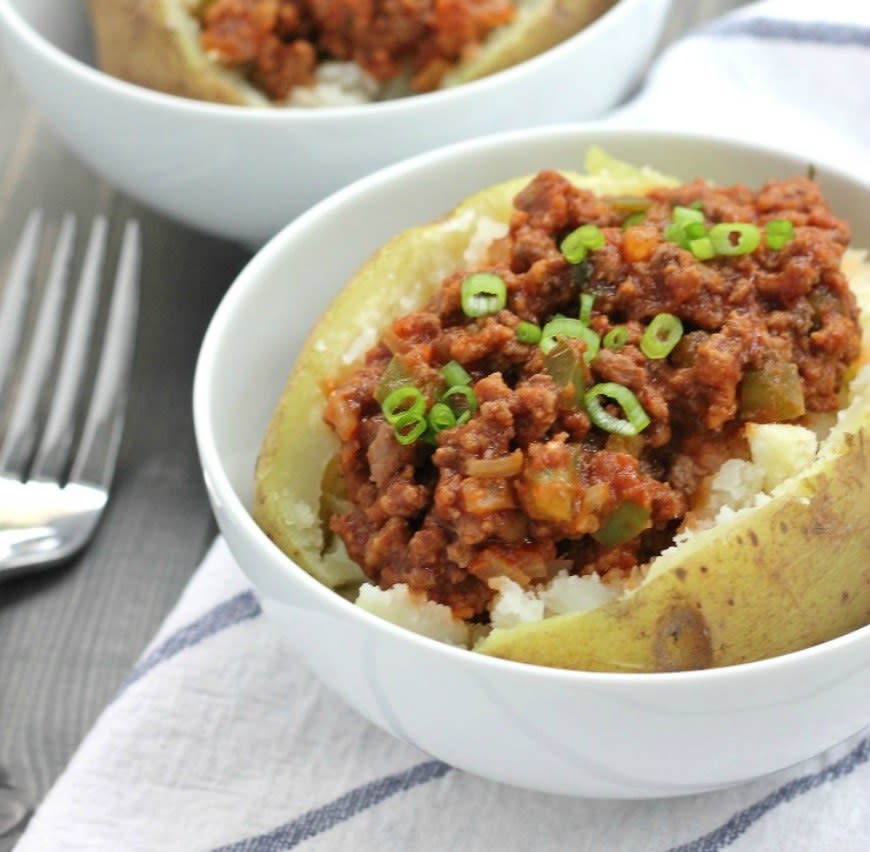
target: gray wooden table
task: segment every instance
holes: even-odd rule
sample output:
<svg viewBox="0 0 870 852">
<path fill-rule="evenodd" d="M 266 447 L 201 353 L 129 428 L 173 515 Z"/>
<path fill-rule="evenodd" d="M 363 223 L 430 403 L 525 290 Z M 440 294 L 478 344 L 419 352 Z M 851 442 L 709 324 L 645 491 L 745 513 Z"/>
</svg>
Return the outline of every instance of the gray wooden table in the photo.
<svg viewBox="0 0 870 852">
<path fill-rule="evenodd" d="M 132 215 L 142 222 L 145 250 L 139 332 L 126 429 L 111 505 L 95 540 L 83 556 L 65 568 L 0 586 L 0 852 L 10 851 L 33 809 L 37 806 L 181 592 L 216 531 L 202 485 L 194 444 L 190 398 L 196 354 L 211 313 L 249 255 L 237 246 L 198 234 L 150 211 L 114 190 L 70 155 L 30 107 L 0 59 L 0 283 L 29 209 L 41 206 L 56 226 L 62 213 L 72 210 L 84 225 L 97 213 L 109 214 L 115 226 Z M 663 45 L 703 19 L 738 4 L 740 0 L 675 0 L 674 11 Z"/>
</svg>

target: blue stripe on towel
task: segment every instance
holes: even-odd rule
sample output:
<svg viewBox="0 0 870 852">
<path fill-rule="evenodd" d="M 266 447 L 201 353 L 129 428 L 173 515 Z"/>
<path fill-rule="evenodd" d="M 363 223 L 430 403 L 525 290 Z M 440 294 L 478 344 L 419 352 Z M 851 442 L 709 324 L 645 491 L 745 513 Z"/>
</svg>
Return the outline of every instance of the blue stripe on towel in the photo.
<svg viewBox="0 0 870 852">
<path fill-rule="evenodd" d="M 325 805 L 307 812 L 294 820 L 270 832 L 221 847 L 213 852 L 286 852 L 299 844 L 328 830 L 394 795 L 443 776 L 452 768 L 441 761 L 428 761 L 414 766 L 403 772 L 386 776 L 356 788 L 344 795 Z"/>
<path fill-rule="evenodd" d="M 848 775 L 870 759 L 870 737 L 861 740 L 855 748 L 841 759 L 819 772 L 794 779 L 779 788 L 761 800 L 739 812 L 717 829 L 689 843 L 670 849 L 669 852 L 717 852 L 735 841 L 762 817 L 781 804 L 789 802 L 795 798 L 824 784 Z"/>
<path fill-rule="evenodd" d="M 252 591 L 245 591 L 218 605 L 185 627 L 178 630 L 137 663 L 119 688 L 118 696 L 156 666 L 168 659 L 212 636 L 236 624 L 259 616 L 262 610 Z"/>
<path fill-rule="evenodd" d="M 801 21 L 766 18 L 725 19 L 699 31 L 699 35 L 732 36 L 751 36 L 764 39 L 780 39 L 788 41 L 870 47 L 870 28 L 857 25 L 830 23 L 818 21 Z"/>
</svg>

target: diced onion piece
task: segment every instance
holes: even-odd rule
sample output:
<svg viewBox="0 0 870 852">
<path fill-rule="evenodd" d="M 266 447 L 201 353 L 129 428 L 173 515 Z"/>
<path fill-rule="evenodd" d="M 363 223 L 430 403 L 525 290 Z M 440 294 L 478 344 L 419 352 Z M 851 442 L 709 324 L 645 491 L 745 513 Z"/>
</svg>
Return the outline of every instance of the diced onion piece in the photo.
<svg viewBox="0 0 870 852">
<path fill-rule="evenodd" d="M 405 386 L 413 384 L 411 378 L 400 357 L 394 355 L 387 366 L 374 392 L 374 397 L 381 405 L 391 393 L 396 390 Z"/>
<path fill-rule="evenodd" d="M 524 458 L 522 451 L 518 449 L 508 455 L 489 459 L 471 458 L 466 462 L 465 471 L 467 475 L 481 478 L 510 477 L 515 476 L 523 470 Z"/>
</svg>

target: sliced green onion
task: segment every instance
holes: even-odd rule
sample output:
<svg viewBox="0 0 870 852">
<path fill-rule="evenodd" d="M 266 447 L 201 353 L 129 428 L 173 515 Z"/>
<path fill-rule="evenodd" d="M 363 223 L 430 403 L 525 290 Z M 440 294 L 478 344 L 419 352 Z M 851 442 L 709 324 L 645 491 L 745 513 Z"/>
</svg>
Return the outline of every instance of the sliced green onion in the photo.
<svg viewBox="0 0 870 852">
<path fill-rule="evenodd" d="M 689 248 L 693 255 L 699 260 L 704 261 L 712 259 L 715 255 L 715 251 L 711 238 L 704 236 L 700 238 L 690 240 L 689 244 Z"/>
<path fill-rule="evenodd" d="M 694 210 L 703 211 L 703 202 L 700 200 L 696 200 L 689 205 L 690 208 Z"/>
<path fill-rule="evenodd" d="M 448 386 L 467 385 L 471 383 L 472 378 L 462 366 L 457 361 L 452 360 L 441 368 L 440 372 L 446 381 Z"/>
<path fill-rule="evenodd" d="M 456 424 L 458 425 L 466 422 L 470 419 L 471 415 L 478 407 L 478 401 L 474 392 L 470 387 L 463 385 L 458 385 L 450 388 L 442 395 L 441 402 L 449 406 L 456 416 Z"/>
<path fill-rule="evenodd" d="M 794 225 L 789 219 L 775 219 L 767 222 L 765 228 L 766 236 L 766 240 L 768 247 L 775 250 L 779 250 L 786 244 L 794 238 Z"/>
<path fill-rule="evenodd" d="M 542 330 L 542 336 L 539 346 L 544 353 L 549 352 L 556 344 L 558 337 L 565 337 L 583 340 L 586 345 L 586 350 L 584 354 L 584 361 L 589 364 L 596 356 L 600 348 L 600 337 L 578 319 L 563 317 L 556 317 L 548 322 Z"/>
<path fill-rule="evenodd" d="M 580 304 L 579 319 L 584 325 L 588 326 L 590 322 L 592 310 L 595 298 L 592 294 L 585 293 L 580 296 Z"/>
<path fill-rule="evenodd" d="M 651 510 L 631 501 L 626 501 L 616 508 L 602 523 L 598 531 L 591 535 L 597 542 L 605 547 L 613 547 L 624 543 L 634 538 L 650 526 Z"/>
<path fill-rule="evenodd" d="M 442 402 L 438 402 L 433 405 L 428 415 L 429 425 L 435 434 L 455 426 L 457 421 L 456 416 L 452 409 L 446 404 Z"/>
<path fill-rule="evenodd" d="M 667 241 L 675 243 L 686 249 L 689 247 L 689 242 L 683 226 L 676 223 L 670 223 L 665 229 L 664 236 Z"/>
<path fill-rule="evenodd" d="M 394 432 L 397 441 L 403 445 L 408 445 L 413 443 L 426 432 L 428 425 L 427 421 L 424 415 L 410 411 L 406 411 L 398 416 L 393 422 Z"/>
<path fill-rule="evenodd" d="M 605 244 L 605 239 L 603 234 L 597 226 L 588 223 L 576 229 L 563 239 L 560 249 L 564 257 L 572 264 L 580 264 L 586 257 L 588 251 L 602 248 Z"/>
<path fill-rule="evenodd" d="M 690 207 L 676 206 L 672 212 L 672 221 L 676 224 L 683 226 L 693 223 L 704 223 L 704 216 L 701 211 Z"/>
<path fill-rule="evenodd" d="M 684 229 L 687 237 L 690 240 L 698 239 L 706 236 L 707 231 L 705 225 L 701 222 L 691 222 L 686 225 Z"/>
<path fill-rule="evenodd" d="M 627 217 L 622 224 L 623 229 L 637 225 L 641 223 L 645 220 L 646 216 L 644 213 L 637 213 Z"/>
<path fill-rule="evenodd" d="M 715 224 L 709 231 L 709 236 L 718 255 L 735 256 L 748 254 L 754 251 L 760 244 L 760 229 L 755 225 L 750 223 L 735 222 Z"/>
<path fill-rule="evenodd" d="M 470 275 L 461 284 L 461 303 L 462 309 L 466 316 L 474 318 L 494 314 L 505 307 L 507 299 L 507 292 L 505 282 L 497 274 L 484 272 Z"/>
<path fill-rule="evenodd" d="M 627 387 L 611 382 L 595 384 L 585 395 L 586 409 L 591 421 L 601 429 L 610 433 L 629 436 L 637 435 L 647 427 L 651 421 L 635 395 Z M 599 397 L 607 397 L 620 405 L 627 419 L 617 418 L 604 409 Z"/>
<path fill-rule="evenodd" d="M 531 322 L 521 321 L 516 328 L 515 333 L 517 338 L 520 342 L 533 345 L 539 343 L 541 336 L 541 328 L 537 325 Z"/>
<path fill-rule="evenodd" d="M 624 326 L 616 326 L 607 333 L 603 339 L 603 344 L 606 349 L 615 350 L 621 349 L 627 344 L 629 337 L 629 330 Z"/>
<path fill-rule="evenodd" d="M 669 313 L 660 313 L 654 317 L 646 329 L 640 343 L 641 350 L 649 359 L 662 359 L 667 357 L 680 340 L 683 334 L 683 327 L 679 318 Z"/>
<path fill-rule="evenodd" d="M 387 421 L 394 425 L 398 419 L 406 414 L 413 414 L 420 417 L 425 413 L 426 401 L 421 391 L 413 386 L 405 386 L 392 391 L 384 400 L 382 404 L 382 410 Z"/>
</svg>

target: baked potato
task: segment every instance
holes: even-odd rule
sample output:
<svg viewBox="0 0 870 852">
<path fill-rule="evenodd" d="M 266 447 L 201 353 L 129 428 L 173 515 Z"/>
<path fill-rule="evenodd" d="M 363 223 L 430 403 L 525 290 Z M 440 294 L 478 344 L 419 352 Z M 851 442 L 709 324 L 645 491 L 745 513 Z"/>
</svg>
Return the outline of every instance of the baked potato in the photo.
<svg viewBox="0 0 870 852">
<path fill-rule="evenodd" d="M 804 179 L 763 188 L 755 196 L 743 186 L 717 191 L 701 181 L 683 185 L 650 169 L 637 169 L 592 150 L 584 174 L 549 175 L 530 196 L 528 177 L 480 191 L 439 222 L 409 230 L 385 245 L 340 293 L 312 333 L 295 365 L 266 434 L 256 469 L 254 518 L 280 549 L 317 579 L 380 616 L 424 634 L 492 656 L 559 668 L 619 672 L 656 672 L 734 665 L 803 649 L 870 623 L 870 333 L 870 268 L 859 250 L 845 249 L 848 230 L 825 209 L 815 186 Z M 574 342 L 573 379 L 558 386 L 559 406 L 575 407 L 558 428 L 565 432 L 584 419 L 586 449 L 621 465 L 624 475 L 659 477 L 643 513 L 612 510 L 581 522 L 578 507 L 597 487 L 577 485 L 565 518 L 553 520 L 565 505 L 559 464 L 532 473 L 533 445 L 515 440 L 495 459 L 528 521 L 520 537 L 479 569 L 479 552 L 503 527 L 486 527 L 491 538 L 464 550 L 448 539 L 453 597 L 434 584 L 427 593 L 419 574 L 442 569 L 421 563 L 396 583 L 394 562 L 373 571 L 382 531 L 351 530 L 338 519 L 352 517 L 348 478 L 364 489 L 379 477 L 373 439 L 351 451 L 361 423 L 342 424 L 342 417 L 369 405 L 360 391 L 380 386 L 406 341 L 431 337 L 419 309 L 436 304 L 447 328 L 459 323 L 476 331 L 507 327 L 515 337 L 499 332 L 505 353 L 531 347 L 525 366 L 544 363 L 550 377 L 527 380 L 544 387 L 555 373 L 546 357 L 521 340 L 521 325 L 547 326 L 504 262 L 506 240 L 512 248 L 511 264 L 522 255 L 574 283 L 581 295 L 578 321 L 593 329 L 600 346 Z M 684 480 L 686 466 L 657 418 L 668 416 L 638 378 L 633 400 L 649 411 L 650 429 L 621 432 L 620 407 L 602 402 L 588 383 L 620 362 L 628 385 L 635 365 L 651 376 L 689 377 L 681 392 L 689 398 L 724 363 L 727 335 L 709 329 L 695 307 L 727 279 L 726 302 L 746 286 L 748 263 L 754 263 L 775 350 L 794 323 L 802 348 L 830 359 L 827 390 L 807 390 L 794 371 L 770 361 L 768 372 L 751 370 L 745 354 L 730 414 L 719 410 L 718 427 L 704 431 L 705 452 L 689 451 L 688 502 L 655 522 L 668 497 L 656 487 Z M 623 284 L 638 279 L 685 288 L 698 281 L 707 289 L 681 309 L 681 339 L 656 352 L 648 316 L 642 323 L 644 292 L 629 292 L 624 304 L 603 283 L 610 266 Z M 439 483 L 429 504 L 449 499 L 439 489 L 461 447 L 491 464 L 487 447 L 469 450 L 461 436 L 501 399 L 485 369 L 487 357 L 466 365 L 479 405 L 469 419 L 418 439 L 413 464 L 438 456 Z M 600 227 L 585 222 L 587 243 L 578 264 L 565 240 L 543 247 L 528 236 L 548 186 L 553 214 L 564 198 L 599 217 Z M 457 319 L 456 288 L 495 268 L 508 284 L 511 310 Z M 768 210 L 767 224 L 737 226 L 727 213 L 753 203 Z M 687 411 L 698 420 L 713 417 L 720 398 L 707 389 Z M 815 240 L 827 269 L 795 283 Z M 544 559 L 529 542 L 535 532 L 564 539 Z M 418 531 L 435 532 L 417 520 L 392 552 L 413 553 Z M 410 369 L 429 406 L 445 389 L 427 387 L 418 364 Z M 611 310 L 625 330 L 622 348 L 610 346 Z M 487 598 L 483 608 L 465 608 L 471 580 Z M 381 434 L 387 409 L 372 403 L 371 435 Z M 541 443 L 549 453 L 569 444 L 551 428 Z M 701 372 L 686 374 L 686 358 L 708 358 Z M 754 398 L 763 377 L 772 411 Z M 794 206 L 776 216 L 773 192 Z M 800 367 L 821 383 L 821 362 Z M 787 294 L 769 289 L 788 279 L 797 289 Z M 626 251 L 649 253 L 626 268 Z M 718 324 L 747 321 L 739 309 Z M 458 507 L 468 509 L 472 492 L 463 490 Z M 672 428 L 689 436 L 691 417 Z M 463 558 L 474 578 L 454 571 Z M 601 203 L 627 220 L 618 226 Z M 637 564 L 615 565 L 629 551 Z M 459 538 L 466 518 L 454 511 Z M 724 232 L 712 254 L 706 241 Z M 792 310 L 772 310 L 781 296 Z M 498 515 L 516 520 L 515 507 Z M 672 420 L 680 398 L 670 398 Z M 834 357 L 833 338 L 844 345 Z"/>
<path fill-rule="evenodd" d="M 614 0 L 497 0 L 503 6 L 501 18 L 493 15 L 493 3 L 476 5 L 470 0 L 456 18 L 459 3 L 446 4 L 442 13 L 446 26 L 458 27 L 461 32 L 427 34 L 432 3 L 396 5 L 394 14 L 417 16 L 411 21 L 378 22 L 366 32 L 360 23 L 362 12 L 373 13 L 369 5 L 354 12 L 351 0 L 336 4 L 282 0 L 299 20 L 295 29 L 286 24 L 277 4 L 255 0 L 245 0 L 228 7 L 227 14 L 240 29 L 238 37 L 228 41 L 226 19 L 215 23 L 215 36 L 204 45 L 203 36 L 217 0 L 88 0 L 101 69 L 121 79 L 170 94 L 234 105 L 263 106 L 288 104 L 298 106 L 338 105 L 392 97 L 460 84 L 495 72 L 535 56 L 571 36 L 605 12 Z M 251 45 L 250 21 L 262 20 L 264 14 L 275 15 L 275 25 L 288 31 L 276 32 L 259 54 Z M 415 53 L 416 46 L 397 40 L 411 28 L 417 41 L 428 39 L 425 64 Z M 341 14 L 351 15 L 352 27 L 334 20 Z M 306 45 L 285 56 L 289 44 Z M 371 32 L 381 33 L 379 44 L 372 43 Z M 395 42 L 380 49 L 388 37 Z M 250 15 L 239 25 L 239 14 Z"/>
</svg>

